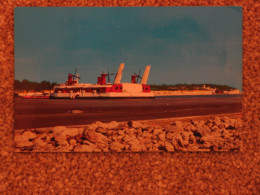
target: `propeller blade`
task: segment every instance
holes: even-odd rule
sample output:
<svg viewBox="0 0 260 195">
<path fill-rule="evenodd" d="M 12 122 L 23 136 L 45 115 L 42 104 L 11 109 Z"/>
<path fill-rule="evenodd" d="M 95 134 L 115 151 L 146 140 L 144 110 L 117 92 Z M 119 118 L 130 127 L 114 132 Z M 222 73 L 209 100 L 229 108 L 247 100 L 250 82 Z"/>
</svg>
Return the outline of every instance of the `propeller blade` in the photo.
<svg viewBox="0 0 260 195">
<path fill-rule="evenodd" d="M 138 75 L 140 75 L 141 69 L 140 67 Z"/>
</svg>

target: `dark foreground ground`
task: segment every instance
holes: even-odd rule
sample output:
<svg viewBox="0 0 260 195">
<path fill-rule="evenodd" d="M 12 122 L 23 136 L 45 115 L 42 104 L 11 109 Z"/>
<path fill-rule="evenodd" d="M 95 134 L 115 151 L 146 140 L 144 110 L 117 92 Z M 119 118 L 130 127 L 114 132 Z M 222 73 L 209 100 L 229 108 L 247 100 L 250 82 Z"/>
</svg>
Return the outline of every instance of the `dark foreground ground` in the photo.
<svg viewBox="0 0 260 195">
<path fill-rule="evenodd" d="M 147 99 L 124 99 L 120 100 L 116 99 L 106 100 L 64 100 L 42 99 L 15 99 L 15 129 L 47 127 L 62 125 L 65 126 L 87 124 L 97 121 L 105 122 L 114 121 L 141 120 L 161 118 L 166 118 L 190 116 L 210 115 L 215 114 L 234 113 L 241 112 L 242 106 L 241 102 L 243 98 L 240 96 L 188 96 L 184 97 L 178 97 Z"/>
</svg>

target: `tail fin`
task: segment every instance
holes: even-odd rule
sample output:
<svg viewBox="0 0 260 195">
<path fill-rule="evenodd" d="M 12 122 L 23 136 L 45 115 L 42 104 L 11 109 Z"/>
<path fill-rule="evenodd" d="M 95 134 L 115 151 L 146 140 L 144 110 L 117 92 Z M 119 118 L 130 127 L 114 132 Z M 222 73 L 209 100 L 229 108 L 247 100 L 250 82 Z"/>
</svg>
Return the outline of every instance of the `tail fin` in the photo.
<svg viewBox="0 0 260 195">
<path fill-rule="evenodd" d="M 148 76 L 149 76 L 150 66 L 146 66 L 143 76 L 141 82 L 141 84 L 147 84 Z"/>
<path fill-rule="evenodd" d="M 121 63 L 119 66 L 118 71 L 115 77 L 114 84 L 119 84 L 121 81 L 121 79 L 124 67 L 124 63 Z"/>
</svg>

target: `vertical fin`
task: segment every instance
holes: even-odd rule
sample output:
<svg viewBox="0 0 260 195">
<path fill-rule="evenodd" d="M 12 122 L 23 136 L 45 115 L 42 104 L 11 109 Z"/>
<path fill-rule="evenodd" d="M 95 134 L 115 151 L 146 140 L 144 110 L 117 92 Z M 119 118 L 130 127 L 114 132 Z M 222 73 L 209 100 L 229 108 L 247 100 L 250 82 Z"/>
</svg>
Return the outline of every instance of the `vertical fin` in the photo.
<svg viewBox="0 0 260 195">
<path fill-rule="evenodd" d="M 124 67 L 124 63 L 121 63 L 119 66 L 118 71 L 115 77 L 114 84 L 119 84 L 121 81 L 121 79 Z"/>
<path fill-rule="evenodd" d="M 148 76 L 149 76 L 150 66 L 146 66 L 143 76 L 141 82 L 141 84 L 147 84 Z"/>
</svg>

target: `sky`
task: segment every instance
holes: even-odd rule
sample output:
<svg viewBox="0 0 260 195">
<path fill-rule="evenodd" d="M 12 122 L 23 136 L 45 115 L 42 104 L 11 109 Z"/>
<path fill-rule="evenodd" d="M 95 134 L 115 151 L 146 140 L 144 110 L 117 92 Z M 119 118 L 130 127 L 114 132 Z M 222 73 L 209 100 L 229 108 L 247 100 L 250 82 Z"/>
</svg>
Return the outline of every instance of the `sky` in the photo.
<svg viewBox="0 0 260 195">
<path fill-rule="evenodd" d="M 101 72 L 116 73 L 120 63 L 126 63 L 121 82 L 130 82 L 132 73 L 137 73 L 141 67 L 141 75 L 147 64 L 151 66 L 148 84 L 177 84 L 181 83 L 194 84 L 210 83 L 215 84 L 228 85 L 242 90 L 242 7 L 230 7 L 66 7 L 15 7 L 15 22 L 14 26 L 15 38 L 15 79 L 20 80 L 26 79 L 39 82 L 44 80 L 52 82 L 65 83 L 68 73 L 74 73 L 76 68 L 80 75 L 80 82 L 87 83 L 96 83 Z"/>
</svg>

